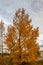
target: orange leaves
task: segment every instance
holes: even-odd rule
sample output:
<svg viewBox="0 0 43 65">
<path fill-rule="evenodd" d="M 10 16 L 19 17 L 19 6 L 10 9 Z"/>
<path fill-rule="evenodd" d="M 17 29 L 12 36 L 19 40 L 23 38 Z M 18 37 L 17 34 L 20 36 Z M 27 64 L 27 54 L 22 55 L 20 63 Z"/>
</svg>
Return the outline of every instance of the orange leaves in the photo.
<svg viewBox="0 0 43 65">
<path fill-rule="evenodd" d="M 5 31 L 4 24 L 2 20 L 0 23 L 0 30 Z"/>
<path fill-rule="evenodd" d="M 15 27 L 10 25 L 8 28 L 8 32 L 13 35 L 13 31 L 15 34 Z"/>
<path fill-rule="evenodd" d="M 39 31 L 37 27 L 36 29 L 33 30 L 33 37 L 36 38 L 39 36 L 39 32 L 37 31 Z"/>
<path fill-rule="evenodd" d="M 0 38 L 2 36 L 1 32 L 0 34 Z"/>
<path fill-rule="evenodd" d="M 32 26 L 30 26 L 30 23 L 26 21 L 22 21 L 20 24 L 20 29 L 21 33 L 20 31 L 21 35 L 21 36 L 25 37 L 29 36 L 31 31 L 32 31 Z"/>
<path fill-rule="evenodd" d="M 5 42 L 7 45 L 9 49 L 11 49 L 10 57 L 14 57 L 12 58 L 17 59 L 18 57 L 18 60 L 23 61 L 35 60 L 38 56 L 38 53 L 36 52 L 39 52 L 39 47 L 36 43 L 38 35 L 39 35 L 39 31 L 37 27 L 36 30 L 34 27 L 34 30 L 31 24 L 31 19 L 30 19 L 28 14 L 26 14 L 24 9 L 18 9 L 20 10 L 16 11 L 14 20 L 13 21 L 13 26 L 9 26 L 8 28 L 8 32 L 6 38 L 6 42 Z"/>
<path fill-rule="evenodd" d="M 6 36 L 6 42 L 13 42 L 13 38 L 15 34 L 15 28 L 13 26 L 9 26 L 8 28 L 8 32 Z M 13 34 L 13 32 L 14 32 L 14 33 Z"/>
<path fill-rule="evenodd" d="M 1 20 L 0 25 L 0 29 L 4 28 L 3 27 L 3 23 L 4 24 Z"/>
<path fill-rule="evenodd" d="M 36 43 L 35 46 L 33 43 L 33 47 L 32 45 L 30 51 L 36 53 L 37 51 L 38 49 L 39 51 L 39 47 Z"/>
<path fill-rule="evenodd" d="M 14 52 L 15 51 L 11 51 L 10 56 L 12 58 L 14 58 L 15 57 Z"/>
</svg>

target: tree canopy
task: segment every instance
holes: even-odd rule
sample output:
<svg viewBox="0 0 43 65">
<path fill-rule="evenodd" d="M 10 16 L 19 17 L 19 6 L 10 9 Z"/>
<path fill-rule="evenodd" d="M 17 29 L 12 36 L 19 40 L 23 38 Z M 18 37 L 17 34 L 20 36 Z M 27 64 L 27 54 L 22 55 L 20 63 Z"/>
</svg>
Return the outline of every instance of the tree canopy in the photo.
<svg viewBox="0 0 43 65">
<path fill-rule="evenodd" d="M 37 26 L 37 28 L 33 28 L 33 26 L 31 24 L 32 21 L 29 16 L 25 11 L 23 7 L 22 9 L 18 9 L 15 14 L 13 21 L 13 25 L 11 25 L 9 26 L 7 31 L 5 43 L 7 46 L 10 52 L 10 57 L 13 59 L 15 59 L 15 62 L 25 62 L 23 61 L 27 62 L 32 61 L 38 59 L 40 54 L 39 53 L 39 46 L 37 42 L 37 38 L 39 35 L 39 30 Z"/>
</svg>

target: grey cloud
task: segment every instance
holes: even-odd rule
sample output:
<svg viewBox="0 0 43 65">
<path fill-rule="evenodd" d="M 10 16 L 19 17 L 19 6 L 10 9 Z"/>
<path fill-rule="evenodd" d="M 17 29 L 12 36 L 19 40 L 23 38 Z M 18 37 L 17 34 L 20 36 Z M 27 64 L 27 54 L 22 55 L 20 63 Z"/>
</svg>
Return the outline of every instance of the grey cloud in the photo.
<svg viewBox="0 0 43 65">
<path fill-rule="evenodd" d="M 43 8 L 43 0 L 33 0 L 31 4 L 32 7 L 31 7 L 34 12 L 40 12 Z"/>
<path fill-rule="evenodd" d="M 13 17 L 13 16 L 15 12 L 18 8 L 25 8 L 26 10 L 29 14 L 32 19 L 32 22 L 34 26 L 39 26 L 40 28 L 40 33 L 43 33 L 42 26 L 43 28 L 43 0 L 0 0 L 0 16 L 1 16 L 6 19 L 7 19 L 8 23 L 12 21 Z"/>
</svg>

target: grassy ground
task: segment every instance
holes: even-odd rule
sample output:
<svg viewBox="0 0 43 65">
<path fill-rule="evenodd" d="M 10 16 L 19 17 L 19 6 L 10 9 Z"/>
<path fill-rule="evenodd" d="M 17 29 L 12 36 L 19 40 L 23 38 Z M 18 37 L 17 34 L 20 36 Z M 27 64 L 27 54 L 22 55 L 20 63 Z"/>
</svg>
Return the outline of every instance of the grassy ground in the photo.
<svg viewBox="0 0 43 65">
<path fill-rule="evenodd" d="M 43 60 L 35 61 L 34 61 L 27 63 L 25 62 L 21 63 L 13 64 L 11 59 L 9 59 L 9 55 L 7 54 L 5 54 L 4 53 L 3 58 L 2 60 L 2 55 L 0 55 L 0 65 L 43 65 Z M 3 59 L 3 63 L 2 61 Z"/>
</svg>

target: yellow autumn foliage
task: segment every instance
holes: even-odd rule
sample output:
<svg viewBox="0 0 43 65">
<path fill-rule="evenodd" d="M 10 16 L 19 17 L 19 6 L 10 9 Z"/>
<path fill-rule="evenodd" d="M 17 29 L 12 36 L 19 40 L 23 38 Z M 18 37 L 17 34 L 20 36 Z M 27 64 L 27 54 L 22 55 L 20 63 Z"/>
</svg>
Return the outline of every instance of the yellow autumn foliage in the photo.
<svg viewBox="0 0 43 65">
<path fill-rule="evenodd" d="M 39 36 L 39 32 L 38 28 L 33 28 L 31 24 L 31 21 L 33 20 L 30 19 L 28 13 L 27 15 L 24 9 L 20 9 L 18 10 L 17 10 L 15 14 L 15 18 L 13 20 L 13 26 L 9 26 L 8 29 L 6 36 L 5 44 L 7 45 L 10 51 L 10 57 L 14 59 L 18 59 L 19 61 L 18 62 L 23 62 L 24 61 L 26 62 L 29 61 L 27 62 L 38 59 L 40 54 L 39 53 L 39 47 L 36 41 L 37 41 L 37 37 Z M 17 60 L 15 61 L 17 62 Z"/>
</svg>

